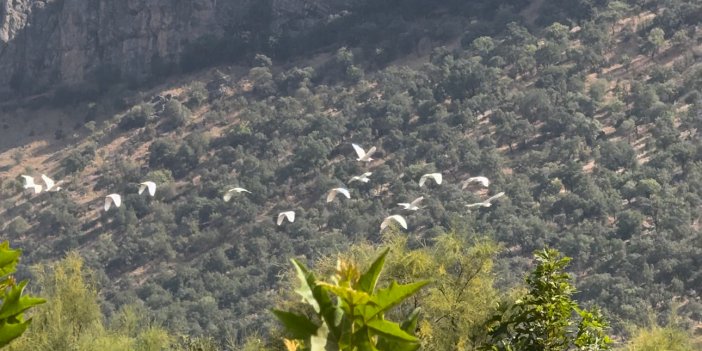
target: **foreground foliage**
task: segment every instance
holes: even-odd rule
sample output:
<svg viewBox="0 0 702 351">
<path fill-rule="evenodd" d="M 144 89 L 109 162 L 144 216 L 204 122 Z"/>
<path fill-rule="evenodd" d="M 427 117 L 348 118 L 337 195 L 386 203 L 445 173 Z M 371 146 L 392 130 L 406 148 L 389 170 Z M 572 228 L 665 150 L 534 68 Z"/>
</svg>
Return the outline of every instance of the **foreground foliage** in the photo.
<svg viewBox="0 0 702 351">
<path fill-rule="evenodd" d="M 626 346 L 618 350 L 623 351 L 657 351 L 661 350 L 672 351 L 689 351 L 700 350 L 702 347 L 702 340 L 695 341 L 687 331 L 681 328 L 674 326 L 661 327 L 657 325 L 639 329 L 631 339 Z"/>
<path fill-rule="evenodd" d="M 35 268 L 35 274 L 43 295 L 51 302 L 35 313 L 33 327 L 9 346 L 8 350 L 26 351 L 37 350 L 68 351 L 160 351 L 164 350 L 181 351 L 213 351 L 222 350 L 220 343 L 208 337 L 190 337 L 180 336 L 153 322 L 146 309 L 139 305 L 127 305 L 112 315 L 108 322 L 101 311 L 98 300 L 98 293 L 93 272 L 85 267 L 82 259 L 77 253 L 69 253 L 66 258 L 50 266 L 40 266 Z M 230 348 L 246 350 L 264 350 L 252 340 L 242 347 L 232 344 Z"/>
<path fill-rule="evenodd" d="M 536 252 L 535 257 L 538 263 L 536 267 L 526 280 L 529 289 L 526 295 L 494 317 L 495 323 L 490 329 L 490 341 L 482 350 L 506 351 L 529 350 L 559 351 L 576 350 L 608 350 L 612 340 L 604 333 L 607 325 L 598 310 L 588 311 L 579 307 L 572 297 L 575 290 L 565 269 L 570 261 L 569 257 L 562 257 L 558 251 L 551 249 Z"/>
<path fill-rule="evenodd" d="M 15 250 L 10 248 L 8 241 L 0 243 L 0 348 L 7 345 L 13 340 L 22 335 L 27 329 L 32 322 L 31 318 L 25 320 L 24 312 L 35 306 L 45 303 L 46 300 L 22 294 L 28 282 L 27 280 L 17 283 L 15 279 L 11 274 L 16 271 L 16 267 L 20 260 L 21 250 Z"/>
<path fill-rule="evenodd" d="M 695 49 L 702 3 L 689 1 L 421 1 L 373 1 L 329 23 L 317 38 L 330 54 L 299 61 L 298 68 L 277 56 L 255 58 L 249 71 L 202 72 L 178 86 L 168 85 L 153 95 L 176 94 L 163 112 L 150 96 L 118 92 L 65 113 L 64 132 L 76 121 L 78 138 L 62 145 L 78 145 L 55 153 L 46 162 L 66 155 L 62 167 L 68 191 L 28 197 L 16 179 L 3 179 L 1 213 L 11 239 L 21 244 L 34 262 L 56 260 L 72 249 L 81 250 L 104 290 L 104 310 L 113 313 L 128 304 L 144 304 L 162 325 L 223 341 L 230 336 L 240 341 L 253 330 L 265 335 L 273 324 L 263 310 L 275 304 L 278 275 L 290 256 L 314 259 L 335 253 L 360 240 L 377 241 L 377 227 L 386 212 L 413 197 L 426 196 L 424 207 L 409 216 L 409 250 L 428 247 L 406 259 L 423 257 L 456 217 L 506 248 L 496 265 L 511 268 L 498 271 L 500 286 L 521 281 L 533 251 L 549 245 L 572 257 L 579 301 L 598 304 L 612 323 L 613 334 L 624 335 L 627 324 L 645 324 L 650 310 L 666 314 L 674 298 L 685 302 L 679 313 L 695 322 L 702 320 L 700 218 L 702 203 L 702 67 Z M 500 299 L 483 298 L 487 303 L 460 302 L 476 295 L 462 293 L 443 300 L 437 282 L 413 296 L 438 307 L 424 310 L 418 335 L 424 346 L 473 344 L 469 331 Z M 486 198 L 480 189 L 461 189 L 461 181 L 476 174 L 491 178 L 490 192 L 504 191 L 506 195 L 499 204 L 467 213 L 463 204 Z M 373 171 L 371 182 L 348 184 L 353 200 L 327 205 L 323 193 L 366 171 Z M 96 198 L 109 190 L 126 194 L 123 207 L 106 214 L 93 212 Z M 377 160 L 366 169 L 354 160 L 351 142 L 378 147 Z M 271 214 L 293 207 L 300 216 L 293 225 L 276 227 Z M 441 170 L 446 181 L 440 186 L 417 187 L 418 175 Z M 220 191 L 234 185 L 244 186 L 254 194 L 224 203 Z M 156 198 L 137 196 L 135 186 L 146 178 L 160 184 Z M 9 173 L 18 175 L 24 166 L 38 165 L 36 155 L 18 147 L 18 164 Z M 532 24 L 518 15 L 527 4 L 541 5 Z M 315 51 L 298 39 L 294 46 L 307 55 Z M 461 281 L 447 267 L 446 284 Z M 436 326 L 456 322 L 456 332 Z M 388 274 L 395 251 L 389 252 L 386 265 Z M 261 33 L 266 43 L 284 43 L 270 37 Z M 438 47 L 460 37 L 456 46 Z M 440 272 L 438 261 L 425 266 Z"/>
<path fill-rule="evenodd" d="M 437 236 L 430 245 L 418 246 L 405 234 L 393 230 L 384 232 L 380 246 L 365 242 L 352 245 L 348 250 L 340 254 L 343 259 L 369 265 L 375 257 L 384 250 L 389 250 L 385 262 L 385 269 L 380 281 L 387 283 L 393 280 L 405 283 L 421 280 L 429 280 L 430 284 L 399 306 L 393 316 L 399 318 L 410 313 L 417 307 L 421 308 L 421 316 L 417 328 L 417 336 L 421 339 L 422 350 L 436 351 L 447 350 L 470 350 L 483 342 L 486 336 L 483 326 L 496 311 L 497 306 L 503 298 L 509 299 L 509 294 L 498 291 L 495 285 L 494 259 L 498 251 L 497 245 L 488 239 L 482 238 L 469 239 L 469 232 L 452 230 Z M 318 270 L 328 275 L 334 272 L 334 261 L 329 257 L 324 257 L 317 261 Z"/>
<path fill-rule="evenodd" d="M 365 272 L 361 273 L 355 264 L 340 260 L 331 283 L 320 281 L 299 261 L 293 261 L 301 285 L 296 291 L 315 312 L 317 318 L 311 319 L 299 313 L 279 310 L 274 310 L 274 314 L 284 325 L 292 337 L 303 341 L 301 350 L 324 351 L 329 343 L 331 349 L 343 351 L 364 350 L 397 351 L 408 351 L 417 350 L 420 346 L 419 339 L 414 336 L 418 318 L 418 311 L 414 311 L 401 325 L 384 319 L 385 313 L 420 290 L 428 281 L 422 281 L 403 285 L 392 282 L 388 287 L 375 289 L 388 252 L 386 249 L 371 265 Z M 288 342 L 288 348 L 299 349 L 295 344 Z"/>
</svg>

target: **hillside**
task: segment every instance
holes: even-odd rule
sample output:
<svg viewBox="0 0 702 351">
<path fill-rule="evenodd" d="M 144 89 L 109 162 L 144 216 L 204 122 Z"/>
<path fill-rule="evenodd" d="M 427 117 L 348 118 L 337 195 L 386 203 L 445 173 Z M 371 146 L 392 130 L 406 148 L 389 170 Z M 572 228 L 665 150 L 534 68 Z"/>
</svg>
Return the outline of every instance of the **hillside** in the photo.
<svg viewBox="0 0 702 351">
<path fill-rule="evenodd" d="M 702 6 L 684 2 L 611 1 L 600 4 L 505 1 L 499 4 L 415 1 L 397 11 L 397 4 L 364 5 L 301 36 L 297 48 L 260 48 L 263 53 L 186 70 L 134 85 L 119 80 L 105 86 L 102 94 L 88 95 L 60 87 L 8 101 L 0 113 L 0 156 L 2 237 L 25 250 L 26 263 L 53 261 L 76 249 L 97 273 L 104 309 L 109 315 L 123 305 L 142 300 L 158 322 L 175 331 L 241 339 L 256 332 L 265 333 L 275 324 L 266 309 L 276 302 L 292 256 L 310 262 L 344 251 L 351 243 L 380 240 L 379 224 L 386 215 L 401 213 L 408 219 L 407 239 L 412 247 L 430 246 L 441 233 L 459 228 L 472 237 L 489 237 L 503 247 L 496 268 L 498 284 L 512 287 L 528 268 L 532 252 L 550 245 L 571 257 L 580 301 L 601 306 L 619 336 L 630 323 L 645 324 L 653 314 L 664 320 L 673 309 L 692 327 L 702 321 L 702 246 L 699 223 L 702 206 L 702 145 L 699 136 L 702 80 L 700 32 L 694 24 Z M 20 175 L 43 173 L 63 182 L 63 190 L 35 195 L 23 190 Z M 351 143 L 379 148 L 369 165 L 357 161 Z M 328 204 L 324 201 L 329 188 L 347 185 L 353 197 Z M 490 207 L 467 210 L 465 206 L 502 191 L 507 195 Z M 148 179 L 160 184 L 154 199 L 137 194 L 138 183 Z M 102 209 L 105 194 L 122 193 L 124 205 L 105 213 Z M 425 196 L 420 211 L 403 213 L 395 204 Z M 418 187 L 420 175 L 440 171 L 445 182 Z M 473 176 L 488 176 L 491 186 L 462 188 L 462 181 Z M 252 193 L 223 202 L 225 189 L 240 185 Z M 278 212 L 296 210 L 295 223 L 275 226 Z M 373 171 L 369 183 L 348 183 L 350 177 Z"/>
</svg>

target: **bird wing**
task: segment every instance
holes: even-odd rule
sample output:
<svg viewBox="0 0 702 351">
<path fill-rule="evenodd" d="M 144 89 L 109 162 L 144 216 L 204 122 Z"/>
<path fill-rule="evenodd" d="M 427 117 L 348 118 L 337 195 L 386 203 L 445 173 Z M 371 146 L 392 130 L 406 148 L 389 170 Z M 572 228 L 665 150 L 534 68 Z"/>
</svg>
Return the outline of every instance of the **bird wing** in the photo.
<svg viewBox="0 0 702 351">
<path fill-rule="evenodd" d="M 332 202 L 335 198 L 338 191 L 336 190 L 338 189 L 333 189 L 331 190 L 330 190 L 327 196 L 326 200 L 327 204 L 328 202 Z"/>
<path fill-rule="evenodd" d="M 426 181 L 426 179 L 427 179 L 429 175 L 427 174 L 420 176 L 419 185 L 419 187 L 422 187 Z"/>
<path fill-rule="evenodd" d="M 55 183 L 52 179 L 47 176 L 43 174 L 42 173 L 41 177 L 44 182 L 46 186 L 46 191 L 48 191 L 52 188 L 54 187 Z"/>
<path fill-rule="evenodd" d="M 394 220 L 398 223 L 405 229 L 407 229 L 407 224 L 405 220 L 402 216 L 398 215 L 393 215 L 388 217 L 388 218 Z"/>
<path fill-rule="evenodd" d="M 476 181 L 480 182 L 484 187 L 489 187 L 490 182 L 488 178 L 481 176 L 477 177 L 475 177 Z"/>
<path fill-rule="evenodd" d="M 112 198 L 110 196 L 106 196 L 105 199 L 104 206 L 104 210 L 107 211 L 109 210 L 112 202 Z"/>
<path fill-rule="evenodd" d="M 115 204 L 115 206 L 119 208 L 121 205 L 121 196 L 117 194 L 110 194 L 112 195 L 108 195 L 113 199 L 113 203 Z"/>
<path fill-rule="evenodd" d="M 487 199 L 485 202 L 489 203 L 505 195 L 504 191 L 499 193 Z"/>
<path fill-rule="evenodd" d="M 419 204 L 424 198 L 425 197 L 421 196 L 417 198 L 411 202 L 411 205 L 415 205 L 415 206 Z"/>
<path fill-rule="evenodd" d="M 398 203 L 398 206 L 400 206 L 404 208 L 404 209 L 408 209 L 411 206 L 410 203 Z"/>
<path fill-rule="evenodd" d="M 485 206 L 487 204 L 484 202 L 477 202 L 479 203 L 475 203 L 464 205 L 469 208 Z"/>
<path fill-rule="evenodd" d="M 246 189 L 239 187 L 237 187 L 232 190 L 236 191 L 240 193 L 242 192 L 251 193 L 251 192 Z"/>
<path fill-rule="evenodd" d="M 153 197 L 155 194 L 156 189 L 156 185 L 154 182 L 148 181 L 146 182 L 141 183 L 141 185 L 147 187 L 148 189 L 149 195 Z M 141 194 L 143 192 L 143 188 L 140 188 L 140 190 L 139 194 Z"/>
<path fill-rule="evenodd" d="M 367 172 L 365 173 L 364 173 L 360 176 L 365 177 L 370 177 L 372 174 L 372 172 Z"/>
<path fill-rule="evenodd" d="M 140 183 L 138 191 L 138 194 L 141 195 L 146 188 L 147 187 L 145 183 Z"/>
<path fill-rule="evenodd" d="M 348 190 L 344 188 L 338 188 L 334 190 L 336 190 L 340 193 L 344 195 L 347 199 L 349 199 L 351 198 L 349 190 Z"/>
<path fill-rule="evenodd" d="M 442 182 L 443 178 L 441 173 L 436 173 L 432 174 L 432 177 L 436 182 L 439 186 Z"/>
<path fill-rule="evenodd" d="M 377 151 L 377 148 L 375 146 L 371 147 L 368 151 L 368 152 L 365 153 L 365 156 L 368 158 Z"/>
<path fill-rule="evenodd" d="M 353 147 L 358 156 L 358 158 L 363 158 L 365 155 L 366 157 L 366 152 L 360 146 L 356 144 L 352 144 Z"/>
<path fill-rule="evenodd" d="M 33 177 L 25 175 L 20 176 L 23 178 L 24 178 L 25 183 L 24 186 L 25 189 L 29 188 L 33 188 L 35 186 L 34 179 Z"/>
<path fill-rule="evenodd" d="M 385 218 L 381 223 L 380 225 L 380 229 L 381 231 L 387 227 L 389 223 L 390 219 L 389 218 Z"/>
<path fill-rule="evenodd" d="M 284 219 L 287 219 L 290 223 L 294 222 L 295 218 L 295 212 L 293 211 L 285 211 L 287 212 L 282 212 L 278 215 L 277 224 L 277 225 L 281 225 Z"/>
<path fill-rule="evenodd" d="M 233 193 L 236 190 L 232 189 L 228 189 L 223 196 L 223 200 L 226 202 L 230 201 L 232 197 Z"/>
<path fill-rule="evenodd" d="M 478 176 L 476 177 L 472 177 L 467 179 L 465 185 L 464 183 L 464 187 L 471 183 L 475 182 L 479 183 L 483 186 L 485 187 L 489 187 L 490 182 L 489 179 L 483 176 Z"/>
</svg>

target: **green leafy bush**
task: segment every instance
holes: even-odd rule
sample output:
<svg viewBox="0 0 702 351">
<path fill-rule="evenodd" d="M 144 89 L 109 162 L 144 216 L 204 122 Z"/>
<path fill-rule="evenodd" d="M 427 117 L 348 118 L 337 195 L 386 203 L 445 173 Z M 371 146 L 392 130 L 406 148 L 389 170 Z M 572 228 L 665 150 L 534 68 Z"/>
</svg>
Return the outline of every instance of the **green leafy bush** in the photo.
<svg viewBox="0 0 702 351">
<path fill-rule="evenodd" d="M 15 272 L 18 263 L 22 252 L 19 250 L 10 249 L 9 242 L 6 241 L 0 244 L 0 302 L 3 302 L 0 306 L 0 348 L 6 346 L 13 340 L 22 335 L 32 322 L 31 318 L 25 320 L 24 312 L 35 306 L 45 303 L 46 300 L 22 294 L 28 282 L 27 279 L 18 283 L 11 274 Z"/>
<path fill-rule="evenodd" d="M 279 310 L 273 311 L 277 318 L 282 322 L 292 338 L 302 340 L 303 350 L 324 351 L 327 344 L 340 351 L 365 350 L 396 351 L 416 350 L 420 347 L 419 340 L 413 333 L 416 328 L 418 317 L 417 309 L 401 324 L 385 320 L 384 316 L 386 312 L 417 292 L 429 282 L 423 281 L 402 285 L 393 281 L 389 287 L 376 289 L 376 285 L 389 250 L 385 250 L 371 265 L 366 272 L 361 273 L 354 264 L 339 260 L 336 274 L 331 283 L 319 281 L 301 262 L 293 261 L 301 285 L 295 292 L 302 297 L 304 302 L 313 308 L 316 315 L 313 319 L 298 313 Z"/>
</svg>

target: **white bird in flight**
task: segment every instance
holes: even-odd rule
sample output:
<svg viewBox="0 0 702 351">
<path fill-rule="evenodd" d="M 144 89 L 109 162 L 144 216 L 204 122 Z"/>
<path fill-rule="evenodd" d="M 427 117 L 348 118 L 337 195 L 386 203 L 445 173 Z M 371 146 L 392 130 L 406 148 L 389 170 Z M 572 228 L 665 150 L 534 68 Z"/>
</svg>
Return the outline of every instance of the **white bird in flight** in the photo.
<svg viewBox="0 0 702 351">
<path fill-rule="evenodd" d="M 228 189 L 223 196 L 223 200 L 226 202 L 230 201 L 234 194 L 235 193 L 240 193 L 242 192 L 251 193 L 251 192 L 243 188 L 239 187 L 233 187 L 235 188 Z"/>
<path fill-rule="evenodd" d="M 370 178 L 369 178 L 372 174 L 372 172 L 366 172 L 359 176 L 354 176 L 350 179 L 349 183 L 356 181 L 360 181 L 364 183 L 365 183 L 369 182 Z"/>
<path fill-rule="evenodd" d="M 34 179 L 33 177 L 25 175 L 20 176 L 23 178 L 25 182 L 24 185 L 24 189 L 33 189 L 36 195 L 42 191 L 42 186 L 37 184 L 35 184 Z"/>
<path fill-rule="evenodd" d="M 360 161 L 367 162 L 371 162 L 372 160 L 371 155 L 376 152 L 376 147 L 374 146 L 369 149 L 367 153 L 363 148 L 356 144 L 352 144 L 353 147 L 358 156 L 357 160 Z"/>
<path fill-rule="evenodd" d="M 350 194 L 348 190 L 344 188 L 335 188 L 328 192 L 328 194 L 326 200 L 327 203 L 332 202 L 336 197 L 338 193 L 340 193 L 344 195 L 347 199 L 350 199 Z"/>
<path fill-rule="evenodd" d="M 295 212 L 293 211 L 286 211 L 278 214 L 277 221 L 277 225 L 280 226 L 286 218 L 290 223 L 293 223 L 295 219 Z"/>
<path fill-rule="evenodd" d="M 492 201 L 493 201 L 505 195 L 504 191 L 499 193 L 493 196 L 482 202 L 475 203 L 466 205 L 466 207 L 470 208 L 475 207 L 491 207 L 492 205 Z"/>
<path fill-rule="evenodd" d="M 482 185 L 484 187 L 489 187 L 490 182 L 488 178 L 483 176 L 478 176 L 476 177 L 472 177 L 465 180 L 462 186 L 462 189 L 464 189 L 470 185 L 472 183 L 478 183 Z"/>
<path fill-rule="evenodd" d="M 403 207 L 403 209 L 408 210 L 415 211 L 419 209 L 418 204 L 425 198 L 423 196 L 416 198 L 416 199 L 409 203 L 398 203 L 399 206 Z"/>
<path fill-rule="evenodd" d="M 114 203 L 115 207 L 118 208 L 121 206 L 121 196 L 118 194 L 110 194 L 105 197 L 104 210 L 107 211 L 110 209 L 112 204 Z"/>
<path fill-rule="evenodd" d="M 397 222 L 402 228 L 407 229 L 407 224 L 405 220 L 402 216 L 398 215 L 392 215 L 387 217 L 382 221 L 380 225 L 380 230 L 382 231 L 383 230 L 393 221 Z"/>
<path fill-rule="evenodd" d="M 141 183 L 140 182 L 138 193 L 140 196 L 144 191 L 144 190 L 148 189 L 148 191 L 149 195 L 153 197 L 155 194 L 156 189 L 156 185 L 154 182 L 150 181 L 146 181 Z"/>
<path fill-rule="evenodd" d="M 45 191 L 49 191 L 53 188 L 55 192 L 61 190 L 61 188 L 62 187 L 58 186 L 55 187 L 56 184 L 54 180 L 43 174 L 40 176 L 45 184 Z"/>
<path fill-rule="evenodd" d="M 425 174 L 420 177 L 419 183 L 419 187 L 421 187 L 425 184 L 426 180 L 431 178 L 435 181 L 438 186 L 442 183 L 442 174 L 440 173 L 428 173 L 430 174 Z"/>
</svg>

